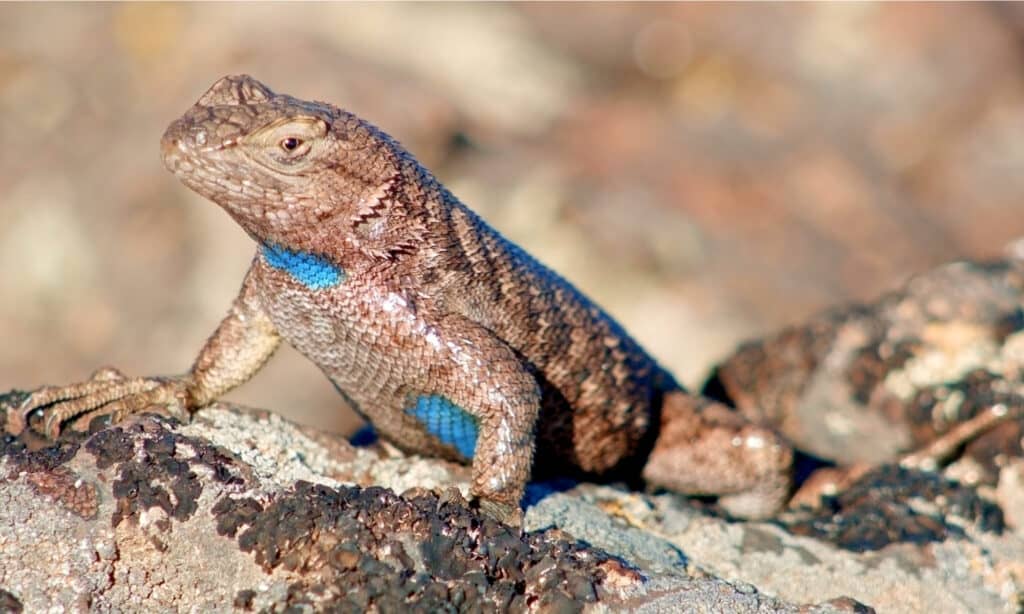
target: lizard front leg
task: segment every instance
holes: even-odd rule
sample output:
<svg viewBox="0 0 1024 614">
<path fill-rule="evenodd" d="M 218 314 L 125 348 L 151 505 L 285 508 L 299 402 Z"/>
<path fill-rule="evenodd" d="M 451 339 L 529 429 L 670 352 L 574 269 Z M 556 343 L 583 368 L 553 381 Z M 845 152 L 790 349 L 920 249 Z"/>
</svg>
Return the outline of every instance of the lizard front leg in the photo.
<svg viewBox="0 0 1024 614">
<path fill-rule="evenodd" d="M 195 410 L 206 405 L 247 380 L 258 371 L 279 345 L 280 336 L 258 303 L 251 269 L 227 315 L 203 347 L 190 370 L 184 375 L 164 377 L 144 377 L 128 378 L 115 369 L 108 367 L 97 371 L 89 381 L 65 386 L 39 388 L 18 407 L 7 409 L 6 430 L 16 436 L 29 426 L 31 414 L 40 410 L 43 414 L 40 431 L 51 439 L 57 438 L 65 421 L 74 420 L 73 429 L 83 429 L 96 416 L 108 416 L 115 421 L 153 406 L 163 406 L 175 416 L 186 419 Z"/>
</svg>

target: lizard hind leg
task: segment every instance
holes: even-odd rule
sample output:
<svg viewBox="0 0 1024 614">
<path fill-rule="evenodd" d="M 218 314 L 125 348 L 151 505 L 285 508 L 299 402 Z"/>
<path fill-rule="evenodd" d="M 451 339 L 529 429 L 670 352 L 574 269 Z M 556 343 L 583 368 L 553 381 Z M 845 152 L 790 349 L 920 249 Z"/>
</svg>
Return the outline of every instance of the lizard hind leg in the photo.
<svg viewBox="0 0 1024 614">
<path fill-rule="evenodd" d="M 665 488 L 684 494 L 718 496 L 719 505 L 734 517 L 763 519 L 783 509 L 792 487 L 791 468 L 794 454 L 790 445 L 772 430 L 752 424 L 739 414 L 722 404 L 678 390 L 668 392 L 664 397 L 660 432 L 643 471 L 643 478 L 651 485 Z"/>
</svg>

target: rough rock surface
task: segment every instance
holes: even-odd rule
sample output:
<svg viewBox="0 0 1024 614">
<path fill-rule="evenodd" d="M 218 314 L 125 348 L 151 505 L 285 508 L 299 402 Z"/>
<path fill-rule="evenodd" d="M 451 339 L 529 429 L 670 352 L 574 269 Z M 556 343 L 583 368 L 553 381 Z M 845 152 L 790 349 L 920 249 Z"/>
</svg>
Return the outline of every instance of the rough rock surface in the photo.
<svg viewBox="0 0 1024 614">
<path fill-rule="evenodd" d="M 224 610 L 283 611 L 291 607 L 334 608 L 341 611 L 579 611 L 588 606 L 663 612 L 681 608 L 709 611 L 798 611 L 797 606 L 759 593 L 750 586 L 688 573 L 683 561 L 647 569 L 549 527 L 522 534 L 469 510 L 458 488 L 467 488 L 465 469 L 436 461 L 401 457 L 381 446 L 360 449 L 310 433 L 272 415 L 216 405 L 199 413 L 193 423 L 183 426 L 155 416 L 145 416 L 73 441 L 33 450 L 11 437 L 3 442 L 0 470 L 0 598 L 4 609 L 36 611 L 61 605 L 74 610 Z M 534 513 L 534 523 L 552 525 Z M 819 605 L 822 612 L 845 606 Z"/>
<path fill-rule="evenodd" d="M 790 328 L 766 340 L 747 343 L 717 369 L 705 392 L 731 403 L 756 422 L 772 424 L 799 447 L 822 458 L 841 463 L 886 461 L 901 451 L 916 449 L 955 425 L 996 404 L 1019 408 L 1024 402 L 1024 260 L 1009 260 L 985 264 L 953 263 L 913 278 L 905 287 L 869 305 L 846 306 L 823 313 L 807 324 Z M 994 484 L 1002 467 L 1011 459 L 1021 457 L 1024 420 L 1009 421 L 971 442 L 963 459 L 972 465 L 961 472 L 970 482 Z"/>
<path fill-rule="evenodd" d="M 361 446 L 293 424 L 271 413 L 218 405 L 200 411 L 187 426 L 149 415 L 47 444 L 29 437 L 0 439 L 0 611 L 36 611 L 57 606 L 73 610 L 225 610 L 282 611 L 288 608 L 439 611 L 752 611 L 1019 612 L 1024 608 L 1024 473 L 1020 418 L 1012 417 L 968 444 L 939 474 L 889 463 L 897 452 L 917 447 L 995 403 L 1018 409 L 1024 358 L 1024 282 L 1017 262 L 988 265 L 955 264 L 928 273 L 870 306 L 839 309 L 768 340 L 746 345 L 721 366 L 707 390 L 771 421 L 807 453 L 804 470 L 832 461 L 880 463 L 817 507 L 793 508 L 768 523 L 726 519 L 713 503 L 666 493 L 638 493 L 617 485 L 576 484 L 565 480 L 532 484 L 524 535 L 482 517 L 465 504 L 468 469 L 451 463 L 405 456 L 383 443 Z M 18 403 L 19 392 L 0 396 L 0 407 Z"/>
</svg>

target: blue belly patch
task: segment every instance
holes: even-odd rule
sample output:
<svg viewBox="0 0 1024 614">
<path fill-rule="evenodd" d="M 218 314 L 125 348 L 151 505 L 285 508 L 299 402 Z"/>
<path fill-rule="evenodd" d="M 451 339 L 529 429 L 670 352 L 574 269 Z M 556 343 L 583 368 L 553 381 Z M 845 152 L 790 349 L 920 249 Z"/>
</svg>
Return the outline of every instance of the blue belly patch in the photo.
<svg viewBox="0 0 1024 614">
<path fill-rule="evenodd" d="M 422 395 L 416 398 L 415 405 L 405 411 L 424 425 L 427 431 L 439 439 L 442 443 L 453 446 L 465 459 L 472 459 L 475 452 L 478 433 L 478 426 L 476 418 L 441 395 Z"/>
<path fill-rule="evenodd" d="M 345 280 L 345 273 L 343 269 L 333 264 L 323 257 L 312 253 L 295 251 L 276 245 L 262 245 L 263 257 L 270 266 L 285 271 L 298 281 L 310 289 L 316 290 L 336 286 Z"/>
</svg>

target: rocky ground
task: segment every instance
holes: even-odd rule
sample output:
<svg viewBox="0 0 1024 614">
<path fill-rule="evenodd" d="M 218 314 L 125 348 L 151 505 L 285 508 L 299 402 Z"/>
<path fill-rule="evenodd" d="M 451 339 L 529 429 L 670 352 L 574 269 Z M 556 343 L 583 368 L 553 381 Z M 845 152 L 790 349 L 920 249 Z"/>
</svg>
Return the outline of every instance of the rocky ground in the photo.
<svg viewBox="0 0 1024 614">
<path fill-rule="evenodd" d="M 383 442 L 354 446 L 343 438 L 297 425 L 274 414 L 218 404 L 199 412 L 187 426 L 149 415 L 49 444 L 29 433 L 0 440 L 0 605 L 9 610 L 223 610 L 280 611 L 293 607 L 350 611 L 746 611 L 1021 612 L 1024 598 L 1024 261 L 1010 259 L 986 264 L 952 263 L 923 275 L 871 304 L 841 307 L 738 350 L 716 370 L 705 391 L 784 432 L 802 452 L 798 478 L 809 481 L 855 465 L 863 468 L 810 505 L 796 506 L 765 522 L 730 520 L 709 500 L 564 480 L 530 485 L 524 534 L 480 516 L 465 505 L 468 469 L 459 465 L 404 455 Z M 995 407 L 1000 418 L 965 445 L 944 451 L 935 467 L 909 464 L 903 452 L 921 447 Z M 0 408 L 17 406 L 24 393 L 0 396 Z"/>
</svg>

